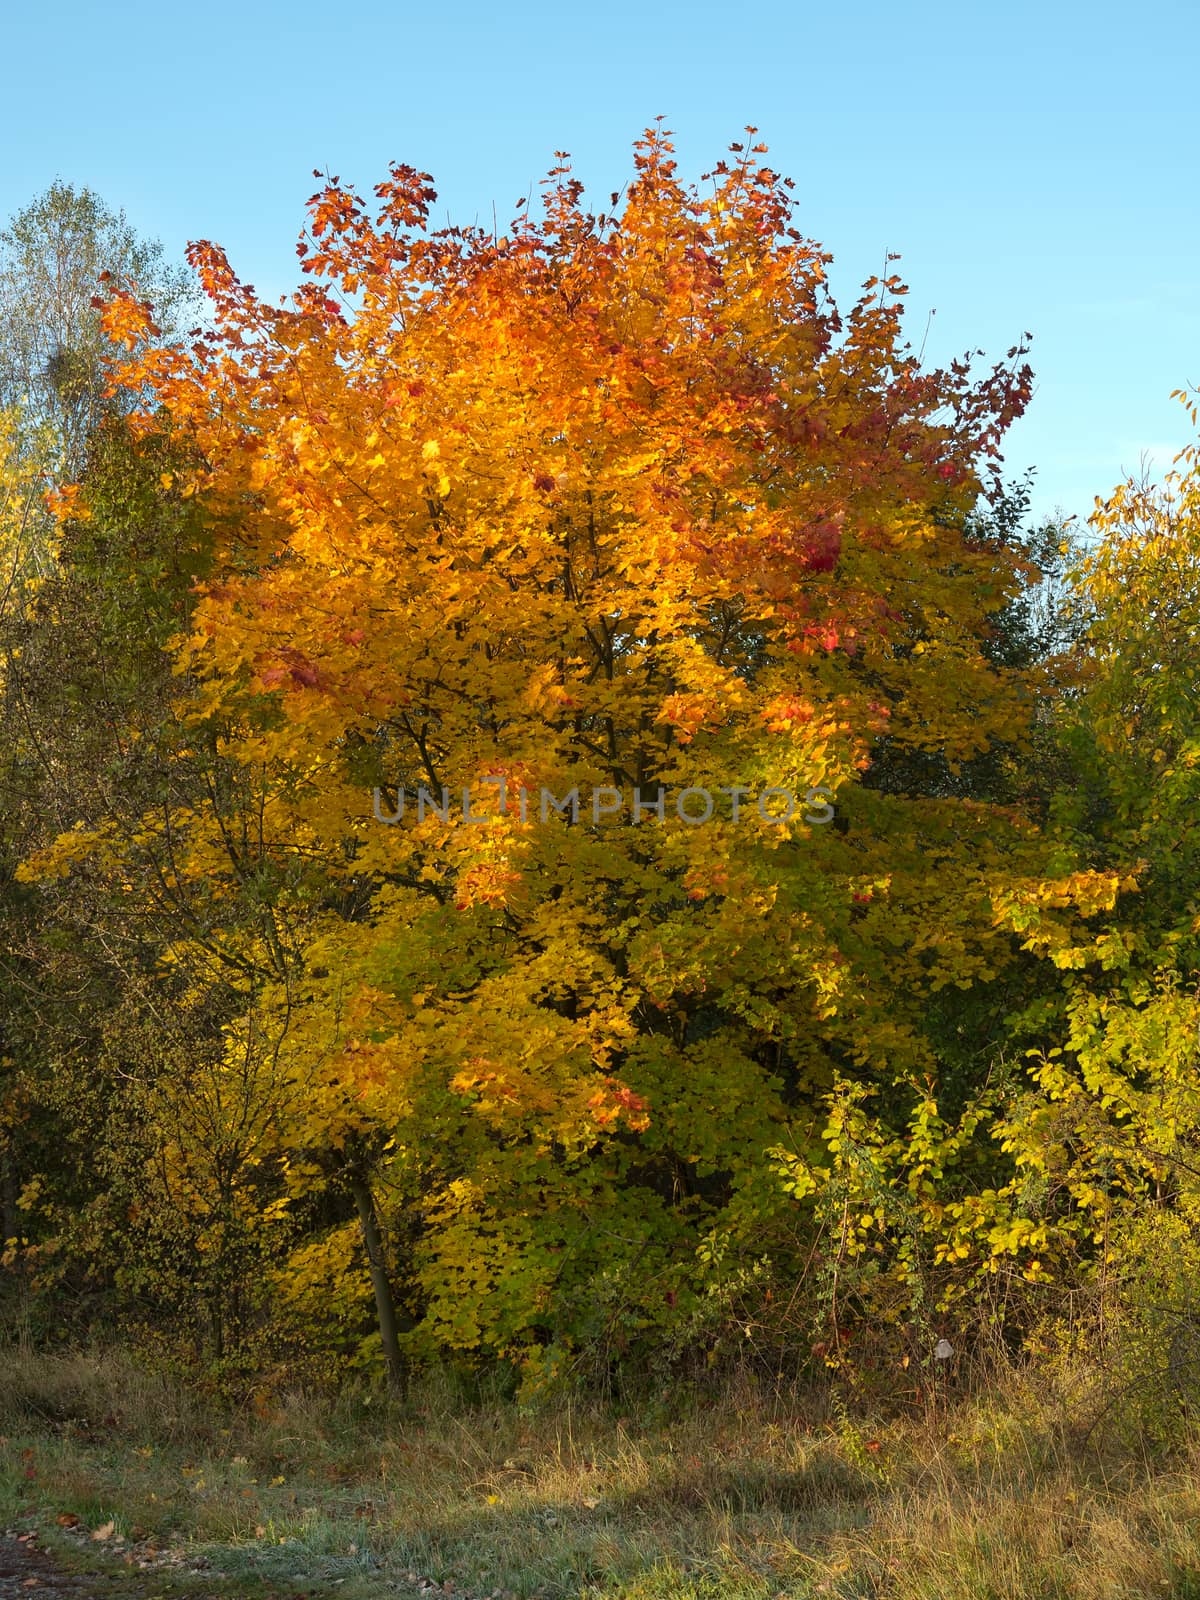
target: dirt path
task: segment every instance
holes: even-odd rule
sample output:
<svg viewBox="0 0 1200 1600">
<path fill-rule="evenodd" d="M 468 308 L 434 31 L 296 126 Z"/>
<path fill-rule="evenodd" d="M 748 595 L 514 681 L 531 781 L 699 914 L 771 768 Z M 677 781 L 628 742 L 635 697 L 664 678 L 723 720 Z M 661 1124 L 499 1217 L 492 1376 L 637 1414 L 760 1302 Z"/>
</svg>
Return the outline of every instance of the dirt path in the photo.
<svg viewBox="0 0 1200 1600">
<path fill-rule="evenodd" d="M 169 1596 L 187 1595 L 189 1600 L 206 1600 L 204 1593 L 193 1586 L 182 1589 L 163 1571 L 145 1571 L 114 1564 L 110 1569 L 91 1571 L 71 1570 L 69 1559 L 66 1563 L 41 1546 L 35 1533 L 0 1529 L 0 1600 L 97 1600 L 165 1600 Z"/>
<path fill-rule="evenodd" d="M 92 1578 L 61 1572 L 47 1554 L 30 1539 L 0 1539 L 0 1600 L 31 1600 L 99 1600 L 109 1591 L 107 1587 L 100 1587 Z"/>
</svg>

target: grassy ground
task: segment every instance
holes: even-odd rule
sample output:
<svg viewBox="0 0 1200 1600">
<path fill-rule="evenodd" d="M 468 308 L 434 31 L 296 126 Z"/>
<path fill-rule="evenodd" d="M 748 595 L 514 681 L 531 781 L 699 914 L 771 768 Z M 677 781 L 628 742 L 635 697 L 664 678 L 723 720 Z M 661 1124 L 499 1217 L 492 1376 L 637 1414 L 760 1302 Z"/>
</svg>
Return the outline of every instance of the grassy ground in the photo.
<svg viewBox="0 0 1200 1600">
<path fill-rule="evenodd" d="M 775 1600 L 776 1596 L 893 1597 L 897 1600 L 1012 1600 L 1200 1595 L 1200 1439 L 1153 1465 L 1130 1446 L 1083 1441 L 1060 1397 L 1029 1381 L 1008 1380 L 999 1399 L 943 1399 L 919 1418 L 868 1423 L 811 1396 L 784 1401 L 748 1385 L 731 1385 L 718 1397 L 662 1400 L 633 1410 L 565 1405 L 530 1416 L 504 1404 L 465 1411 L 430 1393 L 391 1413 L 358 1400 L 278 1402 L 263 1415 L 206 1418 L 180 1389 L 114 1355 L 47 1357 L 0 1350 L 0 1530 L 38 1527 L 67 1564 L 92 1563 L 129 1575 L 121 1594 L 170 1595 L 200 1584 L 206 1594 L 334 1594 L 349 1600 L 432 1591 L 469 1597 L 614 1600 Z"/>
</svg>

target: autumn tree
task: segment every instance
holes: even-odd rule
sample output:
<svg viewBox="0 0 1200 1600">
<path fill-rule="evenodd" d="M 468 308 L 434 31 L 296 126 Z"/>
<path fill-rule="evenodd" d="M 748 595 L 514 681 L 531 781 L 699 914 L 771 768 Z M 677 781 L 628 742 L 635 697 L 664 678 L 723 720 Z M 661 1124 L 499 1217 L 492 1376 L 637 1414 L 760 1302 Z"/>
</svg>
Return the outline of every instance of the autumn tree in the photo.
<svg viewBox="0 0 1200 1600">
<path fill-rule="evenodd" d="M 112 377 L 151 434 L 167 416 L 189 459 L 170 491 L 201 506 L 213 539 L 195 610 L 175 643 L 179 719 L 256 781 L 254 860 L 272 875 L 271 927 L 290 929 L 287 962 L 272 969 L 267 924 L 255 936 L 255 1001 L 276 1025 L 264 1047 L 289 1091 L 278 1124 L 293 1204 L 337 1182 L 354 1192 L 371 1248 L 383 1343 L 396 1289 L 411 1349 L 446 1347 L 521 1355 L 534 1379 L 585 1343 L 620 1355 L 744 1271 L 811 1252 L 813 1201 L 850 1105 L 879 1148 L 913 1152 L 898 1180 L 932 1212 L 956 1162 L 973 1185 L 991 1157 L 975 1137 L 989 1085 L 960 1083 L 939 1108 L 942 1042 L 928 1018 L 945 991 L 985 988 L 1011 967 L 1046 866 L 1033 820 L 993 759 L 1027 739 L 1039 682 L 1025 654 L 995 643 L 1038 573 L 1020 546 L 971 520 L 1031 384 L 1021 345 L 981 380 L 962 362 L 930 372 L 903 342 L 901 279 L 872 279 L 846 314 L 829 297 L 826 253 L 793 228 L 788 188 L 756 146 L 736 146 L 702 191 L 680 184 L 666 137 L 643 138 L 625 202 L 594 215 L 565 162 L 550 173 L 540 218 L 521 208 L 506 233 L 429 226 L 430 179 L 395 166 L 369 207 L 336 179 L 315 194 L 299 251 L 307 280 L 285 307 L 262 302 L 209 243 L 189 252 L 212 309 L 212 330 L 178 350 L 145 343 L 152 313 L 137 294 L 114 294 L 104 327 L 129 353 Z M 155 851 L 169 826 L 175 884 L 201 883 L 215 910 L 202 935 L 228 950 L 219 907 L 246 903 L 244 866 L 214 808 L 190 804 L 167 819 L 147 813 L 141 841 Z M 1067 922 L 1112 899 L 1111 878 L 1062 868 L 1048 894 Z M 30 862 L 27 877 L 84 871 L 100 840 L 68 833 Z M 904 1314 L 903 1262 L 890 1301 Z"/>
</svg>

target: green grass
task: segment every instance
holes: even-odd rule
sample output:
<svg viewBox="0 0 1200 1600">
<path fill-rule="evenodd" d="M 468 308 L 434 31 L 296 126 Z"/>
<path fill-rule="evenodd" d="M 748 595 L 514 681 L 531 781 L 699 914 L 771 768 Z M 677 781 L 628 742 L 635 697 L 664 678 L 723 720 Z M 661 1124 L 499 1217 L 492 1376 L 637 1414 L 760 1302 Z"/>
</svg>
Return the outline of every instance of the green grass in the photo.
<svg viewBox="0 0 1200 1600">
<path fill-rule="evenodd" d="M 777 1596 L 890 1597 L 900 1600 L 1102 1600 L 1200 1594 L 1200 1439 L 1155 1465 L 1130 1445 L 1088 1443 L 1048 1383 L 1008 1378 L 1001 1394 L 949 1402 L 920 1417 L 852 1420 L 812 1394 L 782 1399 L 747 1383 L 634 1410 L 568 1403 L 530 1415 L 502 1403 L 465 1410 L 432 1389 L 403 1408 L 365 1404 L 362 1394 L 336 1400 L 280 1399 L 258 1416 L 207 1415 L 187 1392 L 115 1355 L 48 1357 L 0 1350 L 0 1524 L 37 1521 L 77 1560 L 149 1560 L 147 1596 L 201 1583 L 206 1593 L 330 1594 L 353 1600 L 439 1589 L 462 1596 L 608 1600 L 776 1600 Z M 57 1516 L 78 1516 L 78 1529 L 60 1529 Z M 89 1537 L 113 1522 L 107 1540 Z"/>
</svg>

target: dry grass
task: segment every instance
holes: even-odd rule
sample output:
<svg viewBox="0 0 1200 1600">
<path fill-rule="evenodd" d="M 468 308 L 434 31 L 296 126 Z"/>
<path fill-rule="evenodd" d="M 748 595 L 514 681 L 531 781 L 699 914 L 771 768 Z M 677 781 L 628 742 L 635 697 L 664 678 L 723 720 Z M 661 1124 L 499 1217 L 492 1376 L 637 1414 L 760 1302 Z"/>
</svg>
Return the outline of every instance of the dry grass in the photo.
<svg viewBox="0 0 1200 1600">
<path fill-rule="evenodd" d="M 897 1600 L 1097 1600 L 1200 1595 L 1200 1440 L 1156 1464 L 1129 1447 L 1088 1441 L 1050 1380 L 1010 1377 L 988 1398 L 948 1400 L 918 1418 L 855 1421 L 812 1395 L 781 1398 L 742 1382 L 707 1400 L 695 1395 L 627 1409 L 566 1404 L 531 1416 L 501 1403 L 466 1410 L 432 1387 L 400 1411 L 352 1394 L 325 1400 L 286 1397 L 254 1413 L 219 1418 L 163 1376 L 145 1372 L 119 1354 L 50 1357 L 0 1350 L 0 1515 L 74 1513 L 90 1528 L 115 1519 L 119 1536 L 181 1547 L 249 1590 L 260 1582 L 347 1596 L 403 1595 L 433 1584 L 463 1596 L 586 1596 L 596 1600 L 773 1600 L 779 1596 L 893 1597 Z"/>
</svg>

